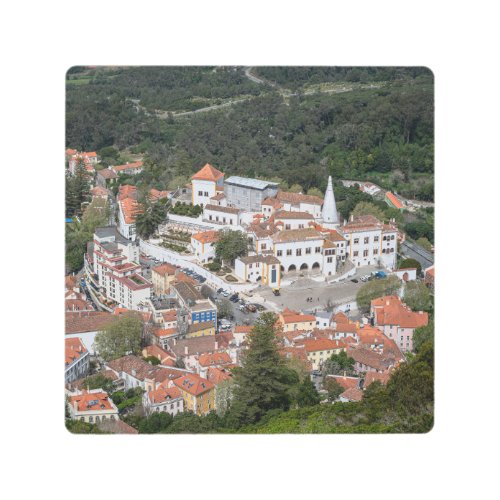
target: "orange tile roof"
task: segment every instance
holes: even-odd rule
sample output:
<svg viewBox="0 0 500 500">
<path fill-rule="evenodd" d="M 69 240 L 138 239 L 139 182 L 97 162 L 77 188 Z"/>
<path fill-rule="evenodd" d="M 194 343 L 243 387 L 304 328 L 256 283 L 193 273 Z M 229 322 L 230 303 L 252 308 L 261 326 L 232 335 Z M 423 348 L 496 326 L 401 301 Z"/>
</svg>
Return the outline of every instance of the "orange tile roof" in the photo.
<svg viewBox="0 0 500 500">
<path fill-rule="evenodd" d="M 338 375 L 327 375 L 327 379 L 334 379 L 340 385 L 345 389 L 354 388 L 359 388 L 360 378 L 358 377 L 354 377 Z"/>
<path fill-rule="evenodd" d="M 136 218 L 137 214 L 141 212 L 140 205 L 137 201 L 131 198 L 125 198 L 119 202 L 124 218 L 126 224 L 131 224 L 135 223 Z"/>
<path fill-rule="evenodd" d="M 111 322 L 113 318 L 112 314 L 108 312 L 94 311 L 80 311 L 76 312 L 66 312 L 65 317 L 66 322 L 65 329 L 65 334 L 83 333 L 85 332 L 98 331 Z"/>
<path fill-rule="evenodd" d="M 177 387 L 183 391 L 187 392 L 192 395 L 198 396 L 213 389 L 215 387 L 213 383 L 208 380 L 203 378 L 198 375 L 194 374 L 189 374 L 174 380 L 173 382 Z"/>
<path fill-rule="evenodd" d="M 313 219 L 313 217 L 310 213 L 306 212 L 294 211 L 279 210 L 274 214 L 274 218 L 277 219 L 285 219 L 283 220 L 292 219 Z"/>
<path fill-rule="evenodd" d="M 216 385 L 217 385 L 232 378 L 232 373 L 225 369 L 217 368 L 219 367 L 210 366 L 207 371 L 207 380 Z"/>
<path fill-rule="evenodd" d="M 271 206 L 276 209 L 284 207 L 283 206 L 283 204 L 276 198 L 266 198 L 266 199 L 262 201 L 261 205 L 267 205 Z"/>
<path fill-rule="evenodd" d="M 175 275 L 176 269 L 176 267 L 170 264 L 166 263 L 165 263 L 151 269 L 153 271 L 161 276 L 163 276 L 167 275 L 171 276 Z"/>
<path fill-rule="evenodd" d="M 387 193 L 386 191 L 386 197 L 395 208 L 399 209 L 403 208 L 403 204 L 400 201 L 392 192 L 388 191 Z"/>
<path fill-rule="evenodd" d="M 164 322 L 167 322 L 176 321 L 177 317 L 177 313 L 175 309 L 171 309 L 164 312 L 162 314 Z"/>
<path fill-rule="evenodd" d="M 300 342 L 305 348 L 307 352 L 313 352 L 326 350 L 339 349 L 345 349 L 346 347 L 345 343 L 339 340 L 321 339 L 306 339 Z"/>
<path fill-rule="evenodd" d="M 213 230 L 207 230 L 209 231 L 205 231 L 197 233 L 192 235 L 192 239 L 193 238 L 201 243 L 205 244 L 209 243 L 213 243 L 217 242 L 220 236 L 219 231 Z"/>
<path fill-rule="evenodd" d="M 152 188 L 149 192 L 150 197 L 153 201 L 165 198 L 168 196 L 169 192 L 167 191 L 160 191 L 156 189 Z"/>
<path fill-rule="evenodd" d="M 343 324 L 348 323 L 350 322 L 347 316 L 342 312 L 339 312 L 334 315 L 334 321 L 338 324 Z"/>
<path fill-rule="evenodd" d="M 233 328 L 234 333 L 245 333 L 247 334 L 251 332 L 253 328 L 253 326 L 251 325 L 235 325 L 234 330 Z"/>
<path fill-rule="evenodd" d="M 378 325 L 396 325 L 403 328 L 416 328 L 428 325 L 428 313 L 420 311 L 418 312 L 413 312 L 409 307 L 404 304 L 398 296 L 385 296 L 371 301 L 371 304 L 375 311 L 375 323 Z"/>
<path fill-rule="evenodd" d="M 69 338 L 65 339 L 65 364 L 70 365 L 74 361 L 80 357 L 88 351 L 84 346 L 80 338 L 76 337 L 77 338 Z"/>
<path fill-rule="evenodd" d="M 389 370 L 381 373 L 377 372 L 367 372 L 365 378 L 363 386 L 365 389 L 374 382 L 377 381 L 381 382 L 381 384 L 386 385 L 391 375 L 391 371 Z"/>
<path fill-rule="evenodd" d="M 69 403 L 73 408 L 76 402 L 76 408 L 78 412 L 85 411 L 108 410 L 113 410 L 113 408 L 106 392 L 88 392 L 85 390 L 83 390 L 81 395 L 70 396 Z"/>
<path fill-rule="evenodd" d="M 128 185 L 121 185 L 119 188 L 118 196 L 117 197 L 118 201 L 120 201 L 127 198 L 131 198 L 136 199 L 137 195 L 137 190 L 136 186 Z"/>
<path fill-rule="evenodd" d="M 349 400 L 350 401 L 356 402 L 361 401 L 363 397 L 363 393 L 360 389 L 354 388 L 350 388 L 345 391 L 339 396 Z"/>
<path fill-rule="evenodd" d="M 277 195 L 277 199 L 281 202 L 285 202 L 293 204 L 302 203 L 321 205 L 323 204 L 323 199 L 319 197 L 311 195 L 307 195 L 300 193 L 295 193 L 280 191 L 278 191 Z"/>
<path fill-rule="evenodd" d="M 200 355 L 198 361 L 201 366 L 206 366 L 223 365 L 232 364 L 231 358 L 227 352 L 220 352 L 216 353 L 204 353 Z"/>
<path fill-rule="evenodd" d="M 148 396 L 151 403 L 156 404 L 168 402 L 182 397 L 180 390 L 176 387 L 165 387 L 161 384 L 156 390 L 148 392 Z"/>
<path fill-rule="evenodd" d="M 286 308 L 281 312 L 281 317 L 284 324 L 303 322 L 313 322 L 315 326 L 316 318 L 314 315 L 310 315 L 302 314 L 296 311 L 293 311 L 287 308 Z"/>
<path fill-rule="evenodd" d="M 129 163 L 122 165 L 117 166 L 113 166 L 112 168 L 115 172 L 119 172 L 124 170 L 133 169 L 138 169 L 143 167 L 143 161 L 137 161 L 135 162 Z"/>
<path fill-rule="evenodd" d="M 206 180 L 215 182 L 222 178 L 224 175 L 223 173 L 215 168 L 211 165 L 207 163 L 202 169 L 192 176 L 191 180 Z"/>
<path fill-rule="evenodd" d="M 97 197 L 105 197 L 109 196 L 109 190 L 101 186 L 97 186 L 93 188 L 92 187 L 91 192 L 92 196 Z"/>
<path fill-rule="evenodd" d="M 169 328 L 167 329 L 152 329 L 152 332 L 156 337 L 161 338 L 170 337 L 177 334 L 178 333 L 177 328 Z"/>
</svg>

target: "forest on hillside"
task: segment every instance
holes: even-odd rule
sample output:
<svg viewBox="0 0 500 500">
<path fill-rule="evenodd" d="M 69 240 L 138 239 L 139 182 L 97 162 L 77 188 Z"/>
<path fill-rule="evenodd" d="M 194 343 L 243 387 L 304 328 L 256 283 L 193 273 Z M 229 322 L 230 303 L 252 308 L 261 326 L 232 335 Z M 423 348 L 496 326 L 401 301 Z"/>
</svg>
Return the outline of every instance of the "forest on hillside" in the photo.
<svg viewBox="0 0 500 500">
<path fill-rule="evenodd" d="M 254 68 L 255 74 L 293 90 L 322 82 L 380 82 L 376 88 L 356 88 L 349 92 L 339 93 L 316 92 L 285 96 L 281 91 L 266 84 L 258 84 L 245 77 L 243 68 L 165 67 L 73 68 L 67 74 L 67 146 L 85 150 L 116 149 L 116 158 L 132 153 L 143 154 L 148 166 L 135 182 L 164 189 L 177 177 L 189 175 L 208 162 L 227 173 L 261 177 L 280 177 L 290 185 L 299 184 L 305 190 L 316 188 L 324 190 L 328 173 L 337 178 L 370 180 L 410 198 L 433 200 L 434 112 L 432 72 L 424 68 Z M 150 110 L 185 111 L 213 104 L 223 99 L 246 96 L 248 100 L 219 110 L 179 117 L 169 116 L 165 119 L 152 114 Z"/>
</svg>

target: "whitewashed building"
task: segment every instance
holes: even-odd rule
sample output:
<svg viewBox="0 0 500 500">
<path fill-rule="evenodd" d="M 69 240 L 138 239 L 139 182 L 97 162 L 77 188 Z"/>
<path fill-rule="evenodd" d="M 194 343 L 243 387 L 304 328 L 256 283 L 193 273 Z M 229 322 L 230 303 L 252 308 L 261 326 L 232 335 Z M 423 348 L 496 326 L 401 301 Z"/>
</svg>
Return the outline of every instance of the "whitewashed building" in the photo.
<svg viewBox="0 0 500 500">
<path fill-rule="evenodd" d="M 200 205 L 204 206 L 210 203 L 210 199 L 214 197 L 218 193 L 224 191 L 224 174 L 208 163 L 192 177 L 192 205 Z"/>
</svg>

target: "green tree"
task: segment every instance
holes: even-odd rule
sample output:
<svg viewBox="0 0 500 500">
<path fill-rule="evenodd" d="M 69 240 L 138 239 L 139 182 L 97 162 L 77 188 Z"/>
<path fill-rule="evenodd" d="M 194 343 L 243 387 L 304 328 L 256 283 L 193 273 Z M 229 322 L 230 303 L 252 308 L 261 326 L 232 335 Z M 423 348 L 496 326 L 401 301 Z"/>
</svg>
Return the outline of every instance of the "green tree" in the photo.
<svg viewBox="0 0 500 500">
<path fill-rule="evenodd" d="M 324 196 L 323 192 L 319 189 L 315 187 L 311 187 L 307 192 L 307 195 L 321 197 L 319 198 L 323 198 Z"/>
<path fill-rule="evenodd" d="M 430 252 L 432 251 L 432 245 L 430 241 L 425 237 L 421 237 L 416 240 L 416 243 L 422 247 L 426 250 Z"/>
<path fill-rule="evenodd" d="M 97 374 L 86 377 L 82 382 L 82 387 L 85 389 L 91 389 L 89 390 L 98 389 L 102 389 L 109 394 L 113 393 L 114 388 L 113 381 L 109 378 L 105 376 L 101 373 L 97 373 Z"/>
<path fill-rule="evenodd" d="M 234 386 L 233 399 L 230 412 L 233 421 L 241 425 L 258 421 L 269 411 L 275 409 L 288 409 L 291 403 L 288 385 L 284 382 L 290 375 L 290 370 L 286 368 L 283 357 L 279 353 L 275 329 L 276 317 L 273 313 L 265 312 L 259 317 L 254 326 L 251 333 L 247 336 L 248 348 L 242 355 L 242 366 L 234 369 Z"/>
<path fill-rule="evenodd" d="M 153 365 L 158 365 L 162 362 L 156 357 L 151 355 L 144 358 L 145 361 Z"/>
<path fill-rule="evenodd" d="M 328 393 L 328 400 L 333 401 L 337 400 L 339 396 L 343 393 L 345 389 L 332 377 L 325 377 L 324 387 Z"/>
<path fill-rule="evenodd" d="M 370 308 L 371 302 L 373 299 L 387 295 L 395 295 L 401 287 L 401 282 L 397 276 L 390 276 L 386 278 L 370 281 L 364 284 L 357 292 L 356 299 L 358 307 L 362 312 L 367 312 Z"/>
<path fill-rule="evenodd" d="M 137 234 L 143 239 L 147 239 L 158 230 L 158 226 L 165 220 L 168 209 L 168 203 L 163 199 L 156 201 L 151 201 L 148 196 L 144 196 L 140 203 L 140 209 L 137 214 L 135 223 Z"/>
<path fill-rule="evenodd" d="M 233 396 L 234 382 L 232 378 L 231 379 L 225 380 L 217 385 L 216 394 L 216 411 L 219 416 L 224 416 L 230 407 Z"/>
<path fill-rule="evenodd" d="M 379 207 L 372 203 L 362 201 L 357 204 L 352 212 L 353 217 L 358 217 L 364 215 L 371 215 L 382 221 L 386 218 L 383 210 L 379 208 Z"/>
<path fill-rule="evenodd" d="M 321 401 L 321 397 L 317 391 L 315 386 L 309 377 L 305 377 L 299 385 L 298 393 L 297 398 L 297 403 L 299 407 L 304 407 L 317 405 Z"/>
<path fill-rule="evenodd" d="M 417 268 L 417 272 L 418 276 L 421 272 L 421 265 L 416 259 L 410 258 L 405 258 L 407 259 L 403 259 L 399 262 L 398 269 Z"/>
<path fill-rule="evenodd" d="M 184 175 L 180 175 L 171 179 L 168 183 L 167 188 L 170 190 L 174 190 L 180 187 L 182 187 L 189 183 L 190 181 L 189 177 Z"/>
<path fill-rule="evenodd" d="M 141 340 L 143 325 L 139 315 L 134 313 L 129 313 L 118 317 L 104 327 L 102 331 L 98 332 L 95 342 L 100 355 L 105 361 L 107 361 L 121 357 L 128 354 L 139 354 L 141 345 Z"/>
<path fill-rule="evenodd" d="M 83 159 L 79 159 L 76 164 L 73 175 L 68 173 L 66 180 L 66 216 L 80 215 L 82 212 L 82 204 L 90 200 L 90 188 L 88 175 L 84 164 Z"/>
<path fill-rule="evenodd" d="M 428 310 L 431 304 L 431 299 L 429 290 L 426 285 L 422 282 L 418 281 L 410 281 L 406 283 L 404 291 L 404 301 L 412 310 L 417 311 Z"/>
<path fill-rule="evenodd" d="M 351 375 L 354 370 L 354 366 L 355 362 L 353 358 L 347 355 L 346 351 L 342 351 L 338 354 L 333 354 L 330 358 L 325 361 L 322 372 L 325 376 L 329 374 L 336 375 L 345 373 Z"/>
<path fill-rule="evenodd" d="M 294 193 L 301 193 L 303 192 L 303 188 L 300 184 L 296 183 L 294 184 L 293 184 L 289 187 L 288 191 Z"/>
<path fill-rule="evenodd" d="M 232 317 L 233 313 L 233 308 L 231 302 L 227 299 L 222 299 L 217 305 L 217 316 L 219 319 L 228 318 Z"/>
<path fill-rule="evenodd" d="M 225 229 L 220 232 L 219 240 L 215 244 L 215 253 L 218 260 L 229 262 L 232 264 L 236 258 L 247 255 L 248 253 L 248 241 L 247 236 L 242 232 Z"/>
<path fill-rule="evenodd" d="M 413 335 L 413 347 L 415 352 L 418 353 L 421 351 L 423 345 L 429 343 L 429 342 L 434 343 L 434 321 L 430 320 L 427 326 L 416 328 Z"/>
</svg>

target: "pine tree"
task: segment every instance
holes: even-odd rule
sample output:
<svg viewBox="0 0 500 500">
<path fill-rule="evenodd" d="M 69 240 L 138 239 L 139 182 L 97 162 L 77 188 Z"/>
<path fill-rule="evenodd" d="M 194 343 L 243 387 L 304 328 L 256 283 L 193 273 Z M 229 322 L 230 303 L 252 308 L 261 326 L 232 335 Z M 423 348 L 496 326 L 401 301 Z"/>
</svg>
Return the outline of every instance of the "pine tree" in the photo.
<svg viewBox="0 0 500 500">
<path fill-rule="evenodd" d="M 234 380 L 234 395 L 230 410 L 230 417 L 241 425 L 257 422 L 270 410 L 279 409 L 285 410 L 289 408 L 291 401 L 288 384 L 286 383 L 290 370 L 286 368 L 284 360 L 279 354 L 275 330 L 276 316 L 268 312 L 261 315 L 253 327 L 252 333 L 248 335 L 249 349 L 243 354 L 242 367 L 235 369 Z"/>
</svg>

